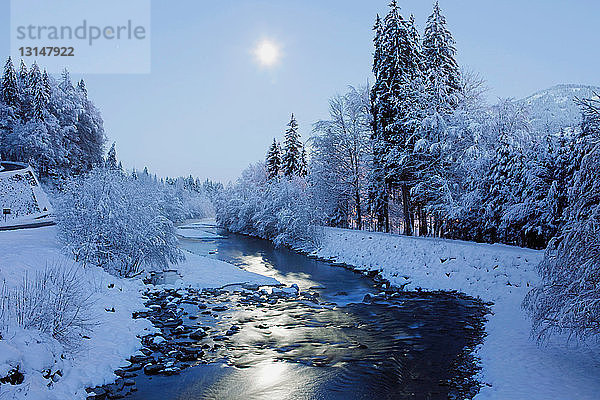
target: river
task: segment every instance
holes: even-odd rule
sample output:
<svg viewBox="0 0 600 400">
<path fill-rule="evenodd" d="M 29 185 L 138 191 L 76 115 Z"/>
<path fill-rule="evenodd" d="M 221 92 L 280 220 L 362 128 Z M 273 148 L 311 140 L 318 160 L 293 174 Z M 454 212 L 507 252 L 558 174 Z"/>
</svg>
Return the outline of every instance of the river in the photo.
<svg viewBox="0 0 600 400">
<path fill-rule="evenodd" d="M 363 302 L 365 295 L 375 296 L 382 291 L 380 284 L 362 274 L 283 248 L 276 248 L 268 241 L 221 231 L 211 226 L 197 225 L 197 229 L 208 233 L 209 239 L 181 239 L 181 247 L 193 253 L 226 261 L 250 271 L 273 277 L 287 285 L 298 284 L 300 291 L 318 292 L 319 305 L 302 300 L 256 305 L 246 303 L 233 293 L 224 297 L 229 310 L 207 322 L 214 325 L 235 323 L 241 328 L 208 360 L 173 376 L 146 376 L 142 374 L 135 379 L 138 390 L 126 398 L 134 400 L 254 399 L 439 399 L 471 397 L 478 389 L 474 380 L 475 362 L 470 352 L 481 338 L 484 309 L 479 302 L 457 294 L 435 293 L 401 293 L 382 301 Z"/>
</svg>

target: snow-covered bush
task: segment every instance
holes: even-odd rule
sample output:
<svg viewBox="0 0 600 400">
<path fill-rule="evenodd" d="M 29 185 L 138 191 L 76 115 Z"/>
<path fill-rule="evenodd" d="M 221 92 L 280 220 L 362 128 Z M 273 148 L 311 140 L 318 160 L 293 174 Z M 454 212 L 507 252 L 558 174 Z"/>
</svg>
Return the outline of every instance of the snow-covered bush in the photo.
<svg viewBox="0 0 600 400">
<path fill-rule="evenodd" d="M 137 179 L 120 171 L 107 168 L 96 168 L 84 177 L 72 180 L 65 185 L 64 193 L 58 196 L 56 205 L 59 237 L 67 250 L 73 254 L 76 260 L 86 264 L 99 265 L 110 273 L 129 278 L 143 270 L 166 268 L 170 262 L 176 262 L 184 258 L 177 246 L 177 240 L 172 222 L 164 214 L 162 192 L 155 190 L 155 186 L 142 179 Z"/>
<path fill-rule="evenodd" d="M 216 210 L 217 222 L 230 231 L 253 235 L 273 241 L 277 245 L 285 245 L 308 248 L 313 247 L 317 244 L 320 236 L 316 223 L 318 221 L 316 209 L 311 203 L 311 198 L 304 178 L 298 177 L 282 178 L 278 180 L 267 181 L 264 164 L 260 163 L 251 166 L 244 171 L 236 184 L 231 185 L 222 191 L 216 200 Z"/>
<path fill-rule="evenodd" d="M 73 266 L 57 265 L 48 266 L 44 269 L 39 271 L 33 276 L 25 275 L 17 287 L 9 288 L 4 282 L 0 288 L 0 331 L 3 335 L 10 332 L 11 328 L 17 326 L 24 329 L 35 329 L 42 333 L 50 335 L 64 345 L 73 348 L 80 342 L 81 336 L 92 328 L 95 323 L 91 313 L 92 299 L 93 294 L 83 288 L 89 287 L 82 280 L 82 274 L 75 262 Z"/>
</svg>

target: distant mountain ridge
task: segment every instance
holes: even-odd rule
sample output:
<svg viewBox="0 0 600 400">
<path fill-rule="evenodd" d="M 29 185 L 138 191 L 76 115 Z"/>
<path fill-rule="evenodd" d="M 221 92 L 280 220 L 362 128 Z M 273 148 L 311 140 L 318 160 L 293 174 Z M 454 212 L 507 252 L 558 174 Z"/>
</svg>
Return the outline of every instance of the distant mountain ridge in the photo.
<svg viewBox="0 0 600 400">
<path fill-rule="evenodd" d="M 517 102 L 527 105 L 529 109 L 532 130 L 539 133 L 548 132 L 555 133 L 565 128 L 573 128 L 578 126 L 581 121 L 581 111 L 575 100 L 576 98 L 583 99 L 592 97 L 595 93 L 600 95 L 600 87 L 587 85 L 567 84 L 561 84 L 539 91 Z"/>
</svg>

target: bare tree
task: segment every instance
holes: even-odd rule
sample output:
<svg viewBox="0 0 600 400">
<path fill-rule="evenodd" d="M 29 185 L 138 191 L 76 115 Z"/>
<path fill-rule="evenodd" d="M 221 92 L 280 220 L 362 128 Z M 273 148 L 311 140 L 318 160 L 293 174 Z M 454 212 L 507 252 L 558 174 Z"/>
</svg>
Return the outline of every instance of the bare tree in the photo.
<svg viewBox="0 0 600 400">
<path fill-rule="evenodd" d="M 351 87 L 345 95 L 338 95 L 330 99 L 330 119 L 318 121 L 314 126 L 314 135 L 312 139 L 311 178 L 316 190 L 325 203 L 329 204 L 328 214 L 335 214 L 341 212 L 338 223 L 343 225 L 354 220 L 358 229 L 362 229 L 364 212 L 363 201 L 367 171 L 367 156 L 369 152 L 369 139 L 371 135 L 371 115 L 369 111 L 369 90 L 367 86 L 362 86 L 357 88 Z"/>
</svg>

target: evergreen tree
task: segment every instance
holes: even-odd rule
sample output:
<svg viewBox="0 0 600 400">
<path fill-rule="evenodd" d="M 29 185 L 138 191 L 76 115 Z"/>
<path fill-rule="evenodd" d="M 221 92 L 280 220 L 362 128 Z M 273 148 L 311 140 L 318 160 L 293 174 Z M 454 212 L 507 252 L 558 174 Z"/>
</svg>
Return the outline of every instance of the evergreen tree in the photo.
<svg viewBox="0 0 600 400">
<path fill-rule="evenodd" d="M 388 211 L 389 193 L 396 187 L 401 188 L 404 220 L 404 233 L 412 236 L 412 207 L 410 199 L 410 190 L 413 183 L 415 167 L 414 146 L 416 136 L 414 112 L 417 103 L 418 83 L 420 76 L 420 55 L 417 43 L 412 42 L 416 32 L 400 15 L 396 1 L 392 0 L 389 11 L 382 23 L 376 21 L 375 32 L 375 50 L 374 72 L 376 79 L 372 92 L 372 108 L 374 125 L 373 158 L 375 183 L 371 188 L 379 192 L 371 195 L 373 201 L 384 203 L 376 205 L 382 214 L 378 218 L 380 226 L 383 222 L 385 231 L 390 230 Z"/>
<path fill-rule="evenodd" d="M 3 77 L 2 82 L 2 100 L 7 106 L 12 107 L 15 111 L 19 106 L 19 91 L 18 86 L 17 77 L 11 58 L 9 57 L 5 65 Z"/>
<path fill-rule="evenodd" d="M 499 231 L 505 206 L 508 201 L 507 195 L 507 191 L 511 177 L 510 175 L 512 154 L 513 150 L 510 141 L 510 139 L 506 133 L 502 133 L 498 140 L 499 143 L 492 165 L 489 178 L 490 184 L 488 198 L 485 204 L 486 212 L 486 226 L 491 241 L 494 242 L 499 238 Z"/>
<path fill-rule="evenodd" d="M 281 171 L 281 158 L 280 147 L 275 138 L 274 139 L 272 145 L 270 146 L 266 157 L 266 161 L 267 177 L 269 180 L 276 179 L 279 175 Z"/>
<path fill-rule="evenodd" d="M 29 95 L 29 71 L 26 65 L 21 58 L 18 76 L 19 89 L 20 97 L 20 109 L 18 113 L 19 118 L 25 122 L 26 122 L 30 119 L 31 109 L 31 98 Z"/>
<path fill-rule="evenodd" d="M 41 98 L 46 107 L 50 102 L 51 92 L 50 82 L 49 81 L 49 77 L 46 70 L 44 68 L 44 71 L 42 75 L 42 85 Z"/>
<path fill-rule="evenodd" d="M 299 175 L 301 163 L 301 152 L 302 144 L 299 139 L 298 126 L 297 121 L 292 113 L 291 119 L 287 126 L 289 126 L 285 134 L 284 147 L 284 153 L 282 159 L 282 171 L 285 176 Z"/>
<path fill-rule="evenodd" d="M 83 79 L 81 79 L 78 83 L 77 87 L 79 91 L 83 94 L 86 99 L 87 97 L 87 89 L 85 83 Z"/>
<path fill-rule="evenodd" d="M 428 84 L 432 102 L 437 112 L 449 112 L 455 108 L 458 103 L 458 95 L 461 90 L 460 75 L 460 71 L 455 58 L 456 56 L 455 42 L 451 33 L 447 28 L 445 18 L 442 14 L 437 1 L 432 12 L 427 21 L 423 42 L 423 50 L 425 69 L 425 73 Z"/>
<path fill-rule="evenodd" d="M 375 24 L 373 28 L 374 36 L 373 72 L 375 80 L 371 93 L 372 133 L 371 137 L 372 151 L 372 156 L 368 189 L 368 207 L 371 213 L 375 214 L 377 218 L 377 229 L 389 231 L 388 201 L 389 199 L 388 189 L 386 185 L 385 157 L 386 153 L 386 147 L 384 139 L 384 112 L 385 108 L 382 99 L 386 89 L 384 61 L 384 47 L 383 24 L 379 15 L 377 15 Z"/>
<path fill-rule="evenodd" d="M 29 74 L 27 67 L 22 58 L 20 61 L 19 78 L 23 87 L 23 88 L 27 85 Z"/>
<path fill-rule="evenodd" d="M 116 155 L 115 142 L 113 142 L 108 152 L 106 160 L 106 168 L 111 169 L 121 169 L 121 166 L 120 161 L 118 165 Z"/>
<path fill-rule="evenodd" d="M 64 69 L 61 74 L 61 81 L 60 79 L 59 87 L 63 92 L 68 93 L 72 91 L 73 90 L 73 86 L 71 80 L 70 75 L 67 69 Z"/>
<path fill-rule="evenodd" d="M 32 113 L 31 117 L 36 120 L 43 121 L 45 116 L 45 111 L 48 104 L 48 99 L 43 77 L 37 64 L 34 63 L 29 73 L 28 92 L 32 101 Z"/>
</svg>

